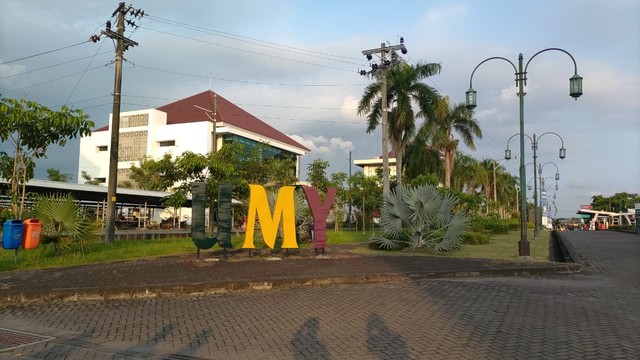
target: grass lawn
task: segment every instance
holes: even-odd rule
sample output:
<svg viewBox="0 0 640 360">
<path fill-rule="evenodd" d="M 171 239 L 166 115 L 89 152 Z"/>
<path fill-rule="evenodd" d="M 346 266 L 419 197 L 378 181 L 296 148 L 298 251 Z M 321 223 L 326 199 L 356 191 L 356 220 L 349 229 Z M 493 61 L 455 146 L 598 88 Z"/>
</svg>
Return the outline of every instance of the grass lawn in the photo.
<svg viewBox="0 0 640 360">
<path fill-rule="evenodd" d="M 42 247 L 32 250 L 19 250 L 17 263 L 13 262 L 15 251 L 0 249 L 0 271 L 6 271 L 70 266 L 122 260 L 128 260 L 161 256 L 191 254 L 195 254 L 196 248 L 190 238 L 175 238 L 173 239 L 145 240 L 129 240 L 117 241 L 111 245 L 100 243 L 93 244 L 91 250 L 83 254 L 78 251 L 71 250 L 59 256 L 55 256 L 50 248 L 46 249 Z M 446 256 L 468 258 L 483 258 L 507 260 L 518 260 L 518 250 L 519 232 L 512 233 L 492 237 L 490 243 L 485 245 L 463 245 L 461 249 L 452 253 L 438 256 Z M 365 254 L 431 255 L 424 250 L 419 250 L 415 252 L 405 250 L 396 252 L 368 250 L 366 244 L 373 234 L 371 230 L 365 232 L 359 231 L 343 231 L 337 232 L 327 229 L 327 239 L 330 250 L 331 245 L 361 243 L 362 247 L 355 251 Z M 548 259 L 549 231 L 543 231 L 538 239 L 533 240 L 533 230 L 528 235 L 531 245 L 532 260 L 544 261 Z M 244 236 L 232 235 L 233 249 L 241 248 Z M 309 248 L 311 244 L 305 244 L 301 248 Z"/>
<path fill-rule="evenodd" d="M 516 231 L 503 235 L 494 235 L 491 239 L 489 244 L 483 245 L 469 245 L 463 244 L 461 249 L 445 256 L 467 258 L 482 258 L 506 260 L 519 260 L 518 247 L 518 243 L 520 239 L 520 232 Z M 533 230 L 528 230 L 527 237 L 530 243 L 531 259 L 535 261 L 549 261 L 549 241 L 550 231 L 546 230 L 542 230 L 539 237 L 535 239 Z"/>
</svg>

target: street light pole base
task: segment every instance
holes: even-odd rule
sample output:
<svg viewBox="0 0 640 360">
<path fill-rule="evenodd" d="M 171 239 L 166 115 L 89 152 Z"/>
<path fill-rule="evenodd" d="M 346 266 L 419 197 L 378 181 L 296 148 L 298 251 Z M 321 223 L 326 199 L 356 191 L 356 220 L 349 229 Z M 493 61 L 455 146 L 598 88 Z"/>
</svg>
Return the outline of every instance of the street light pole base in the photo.
<svg viewBox="0 0 640 360">
<path fill-rule="evenodd" d="M 524 257 L 529 257 L 530 255 L 530 242 L 525 240 L 526 241 L 522 241 L 522 240 L 518 242 L 518 248 L 519 256 Z"/>
</svg>

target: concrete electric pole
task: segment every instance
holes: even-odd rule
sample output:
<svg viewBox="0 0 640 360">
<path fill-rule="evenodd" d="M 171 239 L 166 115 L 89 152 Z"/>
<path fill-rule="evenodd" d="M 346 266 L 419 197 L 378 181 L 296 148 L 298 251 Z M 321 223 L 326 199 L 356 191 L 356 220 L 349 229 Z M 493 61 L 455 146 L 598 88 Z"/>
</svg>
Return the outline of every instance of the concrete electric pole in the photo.
<svg viewBox="0 0 640 360">
<path fill-rule="evenodd" d="M 115 236 L 115 223 L 117 182 L 118 152 L 120 120 L 120 108 L 122 73 L 122 67 L 123 53 L 130 47 L 138 45 L 136 42 L 129 39 L 124 36 L 125 26 L 125 16 L 128 12 L 135 17 L 140 17 L 144 16 L 144 11 L 139 9 L 134 9 L 130 6 L 126 6 L 122 1 L 112 15 L 112 17 L 117 16 L 117 32 L 112 32 L 110 20 L 107 23 L 106 29 L 101 33 L 116 41 L 115 76 L 114 86 L 112 120 L 110 126 L 111 135 L 109 165 L 107 197 L 107 209 L 105 229 L 105 244 L 112 244 Z M 126 20 L 129 25 L 136 26 L 132 21 Z"/>
<path fill-rule="evenodd" d="M 388 110 L 387 73 L 387 69 L 391 67 L 392 63 L 388 56 L 393 52 L 399 50 L 404 54 L 408 53 L 404 44 L 404 40 L 401 36 L 399 45 L 392 45 L 388 46 L 383 42 L 380 48 L 365 50 L 361 52 L 368 60 L 372 60 L 373 54 L 377 54 L 380 58 L 380 64 L 372 63 L 372 69 L 368 74 L 365 70 L 360 71 L 361 76 L 374 73 L 379 73 L 382 81 L 381 98 L 381 124 L 382 138 L 383 174 L 383 196 L 385 196 L 390 192 L 389 181 L 389 160 L 388 156 L 389 148 L 389 135 L 387 119 L 389 108 Z"/>
</svg>

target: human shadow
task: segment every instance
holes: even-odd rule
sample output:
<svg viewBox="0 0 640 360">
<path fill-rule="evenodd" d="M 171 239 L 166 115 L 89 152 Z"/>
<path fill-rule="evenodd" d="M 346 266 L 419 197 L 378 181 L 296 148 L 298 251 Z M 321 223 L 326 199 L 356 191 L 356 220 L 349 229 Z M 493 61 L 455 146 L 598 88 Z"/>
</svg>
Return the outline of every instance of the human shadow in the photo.
<svg viewBox="0 0 640 360">
<path fill-rule="evenodd" d="M 294 359 L 331 359 L 330 355 L 326 347 L 318 337 L 320 323 L 318 317 L 311 317 L 306 320 L 302 326 L 298 329 L 290 343 L 294 354 Z"/>
<path fill-rule="evenodd" d="M 388 328 L 383 319 L 378 314 L 372 314 L 368 317 L 366 329 L 367 333 L 366 346 L 368 352 L 380 359 L 409 359 L 409 350 L 405 341 L 401 335 Z"/>
</svg>

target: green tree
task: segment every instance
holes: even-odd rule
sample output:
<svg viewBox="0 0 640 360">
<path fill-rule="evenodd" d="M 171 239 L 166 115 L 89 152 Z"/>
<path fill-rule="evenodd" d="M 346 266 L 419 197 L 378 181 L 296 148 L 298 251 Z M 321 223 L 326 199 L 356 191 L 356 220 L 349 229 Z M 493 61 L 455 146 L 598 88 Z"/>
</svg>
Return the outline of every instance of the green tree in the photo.
<svg viewBox="0 0 640 360">
<path fill-rule="evenodd" d="M 352 201 L 353 206 L 359 211 L 358 222 L 362 221 L 363 229 L 366 228 L 366 224 L 371 222 L 374 212 L 379 209 L 382 203 L 382 190 L 379 177 L 366 177 L 363 172 L 359 171 L 352 175 L 349 179 L 349 185 L 348 196 Z"/>
<path fill-rule="evenodd" d="M 71 174 L 67 173 L 63 173 L 58 169 L 50 168 L 48 169 L 47 170 L 47 179 L 51 181 L 62 182 L 68 183 L 73 177 Z"/>
<path fill-rule="evenodd" d="M 49 145 L 55 144 L 63 147 L 68 140 L 79 137 L 89 135 L 94 124 L 81 110 L 73 110 L 64 106 L 57 112 L 32 101 L 0 98 L 0 140 L 10 142 L 14 150 L 13 166 L 10 178 L 10 186 L 12 194 L 12 208 L 17 217 L 20 218 L 24 205 L 24 199 L 26 182 L 33 177 L 34 160 L 45 156 Z"/>
<path fill-rule="evenodd" d="M 440 150 L 444 156 L 444 187 L 448 189 L 451 185 L 451 175 L 453 170 L 456 150 L 457 151 L 459 140 L 454 138 L 454 133 L 458 133 L 467 147 L 473 150 L 475 149 L 474 138 L 482 138 L 482 132 L 477 121 L 473 116 L 473 111 L 466 108 L 465 104 L 461 103 L 451 106 L 448 96 L 439 98 L 435 106 L 433 116 L 427 119 L 420 131 L 425 133 L 427 138 L 429 138 L 433 147 Z"/>
<path fill-rule="evenodd" d="M 130 168 L 129 178 L 133 183 L 136 188 L 155 191 L 166 191 L 174 186 L 179 177 L 178 169 L 171 153 L 165 153 L 162 158 L 155 160 L 148 156 L 140 160 L 139 166 L 133 165 Z"/>
<path fill-rule="evenodd" d="M 594 210 L 600 210 L 614 212 L 626 212 L 627 210 L 635 207 L 635 203 L 640 203 L 640 197 L 637 193 L 632 193 L 620 192 L 608 197 L 601 195 L 596 195 L 592 197 L 592 205 Z"/>
<path fill-rule="evenodd" d="M 348 196 L 347 188 L 348 180 L 348 175 L 344 172 L 339 172 L 331 174 L 331 179 L 329 182 L 329 186 L 336 189 L 336 193 L 333 204 L 333 212 L 335 220 L 334 223 L 334 230 L 337 231 L 339 230 L 339 226 L 342 222 L 344 204 L 347 202 Z"/>
<path fill-rule="evenodd" d="M 310 184 L 317 189 L 320 193 L 325 194 L 330 184 L 326 174 L 326 170 L 329 166 L 329 162 L 324 160 L 316 159 L 307 166 L 307 178 Z"/>
<path fill-rule="evenodd" d="M 482 189 L 483 185 L 488 181 L 488 176 L 487 172 L 479 162 L 474 158 L 466 154 L 460 152 L 456 152 L 454 161 L 456 165 L 452 170 L 451 179 L 452 179 L 450 188 L 452 188 L 462 193 L 475 194 Z"/>
<path fill-rule="evenodd" d="M 412 183 L 413 180 L 427 174 L 432 174 L 437 177 L 434 185 L 438 185 L 439 180 L 443 178 L 443 162 L 440 157 L 439 150 L 433 148 L 427 144 L 427 140 L 419 132 L 415 139 L 408 145 L 406 153 L 406 159 L 404 167 L 404 175 L 407 183 Z"/>
<path fill-rule="evenodd" d="M 388 133 L 392 148 L 395 153 L 396 163 L 396 181 L 398 185 L 402 185 L 403 157 L 407 146 L 413 139 L 416 127 L 415 118 L 427 118 L 431 116 L 433 107 L 438 97 L 437 91 L 420 81 L 439 73 L 441 69 L 441 64 L 419 62 L 414 66 L 401 61 L 386 71 L 387 83 L 387 103 L 391 109 L 388 116 Z M 367 86 L 358 106 L 358 115 L 366 115 L 368 123 L 367 133 L 373 132 L 381 122 L 382 108 L 383 72 L 374 72 L 376 82 Z M 413 105 L 417 105 L 418 113 L 414 112 Z"/>
</svg>

